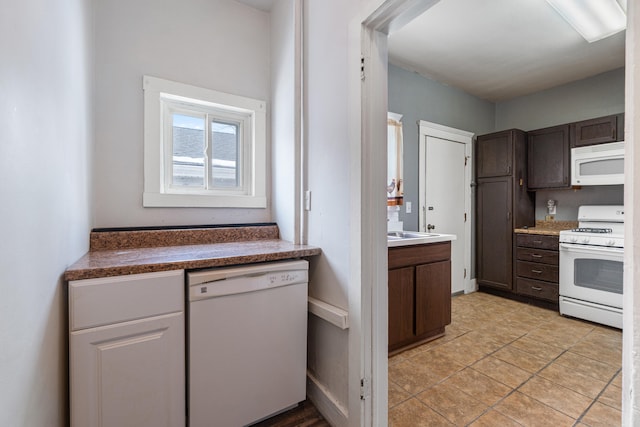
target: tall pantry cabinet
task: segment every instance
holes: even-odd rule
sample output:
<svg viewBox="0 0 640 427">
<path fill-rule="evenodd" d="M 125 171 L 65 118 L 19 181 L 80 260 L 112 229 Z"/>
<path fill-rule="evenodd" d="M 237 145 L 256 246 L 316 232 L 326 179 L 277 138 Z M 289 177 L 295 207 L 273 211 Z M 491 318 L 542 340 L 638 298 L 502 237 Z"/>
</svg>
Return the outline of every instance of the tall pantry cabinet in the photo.
<svg viewBox="0 0 640 427">
<path fill-rule="evenodd" d="M 475 144 L 477 197 L 476 229 L 477 247 L 477 281 L 479 286 L 513 292 L 513 229 L 525 226 L 535 226 L 534 203 L 534 194 L 527 190 L 527 156 L 526 133 L 516 128 L 477 137 Z"/>
</svg>

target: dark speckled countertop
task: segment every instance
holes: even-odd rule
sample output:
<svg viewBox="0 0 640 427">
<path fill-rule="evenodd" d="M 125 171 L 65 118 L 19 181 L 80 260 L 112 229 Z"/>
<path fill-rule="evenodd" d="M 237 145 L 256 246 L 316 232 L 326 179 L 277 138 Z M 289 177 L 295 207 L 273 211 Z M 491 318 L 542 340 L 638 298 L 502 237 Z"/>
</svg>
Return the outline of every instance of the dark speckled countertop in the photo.
<svg viewBox="0 0 640 427">
<path fill-rule="evenodd" d="M 306 245 L 296 245 L 279 239 L 279 232 L 276 225 L 258 225 L 254 226 L 158 230 L 114 231 L 95 231 L 91 233 L 90 251 L 65 271 L 65 280 L 75 280 L 180 269 L 195 269 L 291 259 L 315 256 L 321 253 L 320 248 Z"/>
<path fill-rule="evenodd" d="M 552 221 L 536 220 L 535 227 L 524 228 L 520 228 L 514 229 L 514 233 L 528 234 L 549 235 L 554 236 L 558 236 L 561 230 L 565 230 L 572 229 L 578 227 L 577 221 Z"/>
</svg>

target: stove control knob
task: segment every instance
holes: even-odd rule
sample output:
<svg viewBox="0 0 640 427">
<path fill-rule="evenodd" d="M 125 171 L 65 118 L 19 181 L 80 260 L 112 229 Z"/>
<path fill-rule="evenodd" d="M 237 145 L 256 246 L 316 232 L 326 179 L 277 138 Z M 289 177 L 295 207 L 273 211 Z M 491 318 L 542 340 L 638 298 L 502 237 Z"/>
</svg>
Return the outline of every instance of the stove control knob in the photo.
<svg viewBox="0 0 640 427">
<path fill-rule="evenodd" d="M 576 243 L 578 239 L 576 236 L 571 236 L 569 239 L 570 242 L 572 243 Z"/>
<path fill-rule="evenodd" d="M 608 240 L 606 243 L 607 246 L 614 246 L 615 244 L 615 240 Z"/>
<path fill-rule="evenodd" d="M 589 237 L 583 237 L 581 241 L 581 242 L 585 244 L 589 242 L 590 238 L 589 240 Z"/>
</svg>

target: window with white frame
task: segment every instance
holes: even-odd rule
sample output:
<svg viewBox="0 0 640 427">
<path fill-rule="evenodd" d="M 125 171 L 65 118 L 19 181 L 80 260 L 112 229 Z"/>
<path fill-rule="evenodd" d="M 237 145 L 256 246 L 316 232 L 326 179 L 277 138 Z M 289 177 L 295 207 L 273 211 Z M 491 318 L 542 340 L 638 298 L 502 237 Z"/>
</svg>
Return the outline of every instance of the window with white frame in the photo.
<svg viewBox="0 0 640 427">
<path fill-rule="evenodd" d="M 219 92 L 148 76 L 143 78 L 144 98 L 144 184 L 143 206 L 148 207 L 217 207 L 266 208 L 266 102 Z"/>
</svg>

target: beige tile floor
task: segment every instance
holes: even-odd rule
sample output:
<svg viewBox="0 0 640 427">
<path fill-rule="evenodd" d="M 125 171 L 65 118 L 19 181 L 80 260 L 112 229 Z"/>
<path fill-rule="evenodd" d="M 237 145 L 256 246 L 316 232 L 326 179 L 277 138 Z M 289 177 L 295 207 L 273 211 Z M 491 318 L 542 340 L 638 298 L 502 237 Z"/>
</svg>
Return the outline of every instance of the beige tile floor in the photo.
<svg viewBox="0 0 640 427">
<path fill-rule="evenodd" d="M 621 422 L 621 365 L 622 333 L 618 330 L 561 316 L 556 312 L 482 293 L 478 292 L 452 298 L 452 324 L 448 326 L 444 337 L 389 358 L 389 425 L 393 427 L 444 426 L 606 426 L 619 426 Z"/>
</svg>

